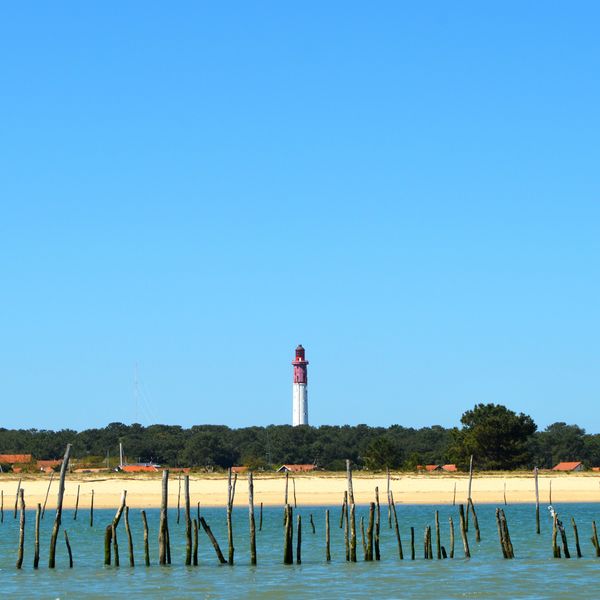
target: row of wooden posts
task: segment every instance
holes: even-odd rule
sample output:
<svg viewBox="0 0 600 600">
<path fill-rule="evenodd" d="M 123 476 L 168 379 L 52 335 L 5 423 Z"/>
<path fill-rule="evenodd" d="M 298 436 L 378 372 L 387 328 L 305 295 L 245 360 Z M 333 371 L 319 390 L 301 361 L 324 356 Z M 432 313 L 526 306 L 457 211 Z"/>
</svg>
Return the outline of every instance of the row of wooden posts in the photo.
<svg viewBox="0 0 600 600">
<path fill-rule="evenodd" d="M 184 476 L 184 511 L 186 544 L 185 565 L 198 565 L 198 535 L 200 525 L 210 540 L 220 563 L 233 565 L 235 554 L 232 517 L 237 478 L 229 469 L 227 485 L 227 521 L 228 555 L 226 559 L 212 530 L 201 513 L 197 503 L 197 517 L 192 519 L 188 475 Z M 123 519 L 128 547 L 129 565 L 135 566 L 132 534 L 130 529 L 126 490 L 124 490 L 114 518 L 104 531 L 104 565 L 120 566 L 117 526 Z M 351 562 L 357 562 L 357 528 L 351 464 L 346 460 L 347 489 L 344 493 L 339 524 L 344 531 L 345 560 Z M 366 531 L 364 517 L 359 521 L 364 561 L 380 560 L 381 507 L 378 487 L 375 487 L 375 501 L 370 503 Z M 168 496 L 169 470 L 163 470 L 158 540 L 158 561 L 161 566 L 171 564 L 171 549 L 168 519 Z M 283 527 L 284 533 L 283 564 L 294 563 L 294 528 L 293 511 L 296 506 L 295 482 L 292 477 L 294 506 L 288 501 L 289 478 L 286 472 Z M 481 536 L 476 510 L 471 497 L 472 463 L 471 458 L 467 506 L 459 505 L 459 527 L 465 558 L 471 557 L 467 533 L 469 528 L 469 513 L 472 517 L 476 542 L 480 542 Z M 60 473 L 56 514 L 51 536 L 48 563 L 49 568 L 55 568 L 56 544 L 61 524 L 63 499 L 71 446 L 67 445 Z M 437 559 L 455 558 L 455 535 L 453 518 L 449 517 L 449 546 L 448 551 L 441 543 L 439 512 L 435 511 L 434 518 L 436 553 Z M 496 508 L 496 521 L 502 554 L 505 559 L 514 559 L 514 551 L 504 510 Z M 250 559 L 252 566 L 257 564 L 253 473 L 248 472 Z M 557 558 L 570 556 L 565 529 L 557 514 L 553 511 L 553 533 L 552 537 L 553 555 Z M 395 502 L 390 486 L 390 474 L 388 469 L 387 485 L 388 525 L 395 533 L 400 561 L 404 559 L 404 555 Z M 21 568 L 23 563 L 25 528 L 25 497 L 19 481 L 14 516 L 20 511 L 19 541 L 16 567 Z M 40 521 L 43 517 L 48 496 L 48 491 L 43 506 L 38 502 L 35 519 L 34 568 L 39 566 L 39 537 Z M 150 566 L 149 533 L 146 512 L 141 510 L 143 528 L 144 564 Z M 331 561 L 330 510 L 325 510 L 325 559 Z M 434 559 L 431 525 L 424 530 L 424 559 Z M 296 516 L 296 563 L 301 563 L 302 528 L 301 515 Z M 596 553 L 600 558 L 600 547 L 595 522 L 592 522 L 592 540 Z M 69 567 L 73 567 L 73 555 L 67 531 L 63 530 L 69 561 Z M 410 559 L 415 560 L 415 529 L 410 527 Z M 572 519 L 577 556 L 582 557 L 576 521 Z M 539 534 L 539 500 L 536 468 L 536 530 Z M 179 478 L 177 509 L 177 524 L 180 519 L 181 478 Z M 4 519 L 3 494 L 0 490 L 0 520 Z M 93 490 L 90 508 L 90 526 L 93 526 Z M 260 503 L 259 530 L 262 531 L 263 507 Z M 78 485 L 74 516 L 76 520 L 79 501 L 79 489 Z M 310 523 L 314 535 L 316 531 L 312 513 Z M 561 538 L 562 552 L 558 544 L 558 534 Z"/>
</svg>

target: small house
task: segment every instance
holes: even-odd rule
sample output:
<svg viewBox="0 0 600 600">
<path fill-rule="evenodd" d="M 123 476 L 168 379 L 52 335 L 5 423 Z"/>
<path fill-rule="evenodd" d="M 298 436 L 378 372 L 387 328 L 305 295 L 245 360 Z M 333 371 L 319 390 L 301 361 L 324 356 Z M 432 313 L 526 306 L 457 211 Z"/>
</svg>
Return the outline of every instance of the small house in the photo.
<svg viewBox="0 0 600 600">
<path fill-rule="evenodd" d="M 448 472 L 457 472 L 458 470 L 455 464 L 445 464 L 447 465 L 442 465 L 442 470 Z"/>
<path fill-rule="evenodd" d="M 561 462 L 552 468 L 553 471 L 570 472 L 578 472 L 583 471 L 583 466 L 582 462 Z"/>
<path fill-rule="evenodd" d="M 308 472 L 312 471 L 316 469 L 316 465 L 312 464 L 283 464 L 276 472 Z"/>
</svg>

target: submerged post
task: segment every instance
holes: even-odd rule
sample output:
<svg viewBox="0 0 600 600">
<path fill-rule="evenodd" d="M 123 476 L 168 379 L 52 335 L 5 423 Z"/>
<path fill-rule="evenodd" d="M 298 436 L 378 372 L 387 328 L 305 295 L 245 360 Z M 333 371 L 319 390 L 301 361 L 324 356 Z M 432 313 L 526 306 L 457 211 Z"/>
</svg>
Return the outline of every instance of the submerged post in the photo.
<svg viewBox="0 0 600 600">
<path fill-rule="evenodd" d="M 168 524 L 168 518 L 167 514 L 168 502 L 168 485 L 169 469 L 164 469 L 162 475 L 162 486 L 161 503 L 158 540 L 159 552 L 159 565 L 167 565 Z"/>
<path fill-rule="evenodd" d="M 293 508 L 288 504 L 286 504 L 285 509 L 284 545 L 284 551 L 283 564 L 293 564 Z"/>
<path fill-rule="evenodd" d="M 436 542 L 436 555 L 438 560 L 442 559 L 441 558 L 441 545 L 440 534 L 439 515 L 439 511 L 435 510 L 435 520 Z"/>
<path fill-rule="evenodd" d="M 330 514 L 328 508 L 325 515 L 325 530 L 326 552 L 326 561 L 329 562 L 331 561 L 330 544 Z"/>
<path fill-rule="evenodd" d="M 125 529 L 128 541 L 128 547 L 130 567 L 135 567 L 134 552 L 132 538 L 129 522 L 129 507 L 125 507 L 124 520 L 125 525 Z"/>
<path fill-rule="evenodd" d="M 143 525 L 143 537 L 144 549 L 145 565 L 150 566 L 149 540 L 149 536 L 147 519 L 145 510 L 141 510 L 141 514 Z"/>
<path fill-rule="evenodd" d="M 450 515 L 449 519 L 450 537 L 450 552 L 449 556 L 452 560 L 454 558 L 455 542 L 455 536 L 454 525 L 452 517 Z"/>
<path fill-rule="evenodd" d="M 186 529 L 185 533 L 186 537 L 186 555 L 185 562 L 186 566 L 190 566 L 192 562 L 192 527 L 190 507 L 190 499 L 189 476 L 186 474 L 184 478 L 184 497 L 185 509 Z"/>
<path fill-rule="evenodd" d="M 536 534 L 540 534 L 540 521 L 539 498 L 538 475 L 538 468 L 537 465 L 534 469 L 535 492 L 536 506 L 536 516 L 535 514 L 536 522 Z"/>
<path fill-rule="evenodd" d="M 582 555 L 580 547 L 578 531 L 576 523 L 573 517 L 572 516 L 571 520 L 574 533 L 575 544 L 576 546 L 577 557 L 581 559 Z"/>
<path fill-rule="evenodd" d="M 73 520 L 76 520 L 77 518 L 79 502 L 80 490 L 80 486 L 78 483 L 77 489 L 76 500 L 73 518 Z"/>
<path fill-rule="evenodd" d="M 61 522 L 66 472 L 67 472 L 71 449 L 71 444 L 67 444 L 66 450 L 63 459 L 60 472 L 58 496 L 56 514 L 50 541 L 49 554 L 49 568 L 55 568 L 55 557 L 57 538 Z"/>
<path fill-rule="evenodd" d="M 193 555 L 192 562 L 193 566 L 198 566 L 198 520 L 194 518 L 193 523 Z"/>
<path fill-rule="evenodd" d="M 296 563 L 301 565 L 301 551 L 302 533 L 301 516 L 299 513 L 297 516 L 297 536 L 296 559 Z"/>
<path fill-rule="evenodd" d="M 227 515 L 228 545 L 228 565 L 234 565 L 234 547 L 233 538 L 232 517 L 232 513 L 237 477 L 236 473 L 232 482 L 232 469 L 229 467 L 228 474 L 228 492 Z"/>
<path fill-rule="evenodd" d="M 23 561 L 24 548 L 25 528 L 25 512 L 24 491 L 21 487 L 19 490 L 20 510 L 20 521 L 19 536 L 18 555 L 16 565 L 16 569 L 21 569 Z"/>
<path fill-rule="evenodd" d="M 69 568 L 73 568 L 73 558 L 72 551 L 68 536 L 67 530 L 65 528 L 64 532 L 65 542 L 68 554 L 69 562 Z"/>
<path fill-rule="evenodd" d="M 21 477 L 18 481 L 18 482 L 15 499 L 14 508 L 14 513 L 13 518 L 16 519 L 17 517 L 19 500 L 20 496 L 21 485 L 22 479 L 21 481 Z"/>
<path fill-rule="evenodd" d="M 468 503 L 471 498 L 472 490 L 473 465 L 473 456 L 472 453 L 470 457 L 469 468 L 469 479 L 468 486 L 467 503 L 467 507 L 465 523 L 465 532 L 468 532 L 469 524 L 469 518 Z"/>
<path fill-rule="evenodd" d="M 223 555 L 219 545 L 212 531 L 208 525 L 203 517 L 201 517 L 200 522 L 205 532 L 209 538 L 217 555 L 218 560 L 222 564 L 226 564 L 227 562 Z"/>
<path fill-rule="evenodd" d="M 399 555 L 399 559 L 403 561 L 403 551 L 399 528 L 398 520 L 397 516 L 396 509 L 393 497 L 393 493 L 390 489 L 390 494 L 389 499 L 393 517 L 394 525 L 395 532 L 398 546 Z"/>
<path fill-rule="evenodd" d="M 90 527 L 93 527 L 94 517 L 93 513 L 94 511 L 94 491 L 92 488 L 91 492 L 90 511 Z"/>
<path fill-rule="evenodd" d="M 468 542 L 465 522 L 464 505 L 460 503 L 459 508 L 459 514 L 460 528 L 461 536 L 463 544 L 465 556 L 466 558 L 470 558 L 470 551 Z"/>
<path fill-rule="evenodd" d="M 39 561 L 40 535 L 39 535 L 41 512 L 41 505 L 39 502 L 36 509 L 35 524 L 34 551 L 34 557 L 33 568 L 36 569 L 39 567 Z"/>
<path fill-rule="evenodd" d="M 379 490 L 377 486 L 375 489 L 376 504 L 375 525 L 374 548 L 374 556 L 376 561 L 380 561 L 380 525 L 381 517 L 380 513 Z"/>
</svg>

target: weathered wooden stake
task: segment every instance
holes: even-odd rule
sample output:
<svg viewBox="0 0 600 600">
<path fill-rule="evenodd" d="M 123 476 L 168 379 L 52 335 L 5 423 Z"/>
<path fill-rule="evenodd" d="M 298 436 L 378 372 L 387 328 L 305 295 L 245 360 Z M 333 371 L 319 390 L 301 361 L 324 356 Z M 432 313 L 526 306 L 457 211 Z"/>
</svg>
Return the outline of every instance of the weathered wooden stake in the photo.
<svg viewBox="0 0 600 600">
<path fill-rule="evenodd" d="M 389 495 L 391 510 L 392 510 L 394 525 L 395 532 L 398 545 L 399 557 L 400 560 L 403 560 L 403 551 L 401 539 L 399 529 L 398 520 L 397 516 L 396 509 L 393 497 L 393 493 L 390 489 L 390 497 Z"/>
<path fill-rule="evenodd" d="M 375 510 L 375 503 L 371 502 L 369 506 L 369 519 L 367 531 L 367 546 L 365 560 L 369 561 L 373 561 L 374 553 L 374 532 Z"/>
<path fill-rule="evenodd" d="M 295 483 L 295 479 L 296 478 L 292 477 L 293 499 L 294 497 L 294 508 L 297 508 L 296 491 Z"/>
<path fill-rule="evenodd" d="M 251 565 L 257 565 L 256 546 L 256 532 L 255 527 L 254 504 L 254 494 L 253 475 L 251 471 L 248 472 L 248 490 L 249 523 L 250 539 L 250 547 Z"/>
<path fill-rule="evenodd" d="M 73 516 L 73 520 L 76 520 L 77 518 L 79 501 L 80 491 L 80 485 L 78 485 L 77 488 L 76 500 L 74 512 Z"/>
<path fill-rule="evenodd" d="M 374 548 L 374 552 L 375 560 L 380 561 L 380 528 L 381 516 L 380 512 L 379 491 L 378 487 L 375 487 L 376 506 L 375 525 Z"/>
<path fill-rule="evenodd" d="M 169 469 L 164 469 L 162 475 L 162 490 L 160 515 L 158 541 L 159 551 L 159 565 L 167 565 L 168 525 L 168 517 L 167 513 L 168 503 L 168 485 Z"/>
<path fill-rule="evenodd" d="M 134 552 L 133 545 L 132 536 L 129 523 L 129 507 L 125 507 L 124 519 L 125 529 L 128 540 L 128 547 L 130 567 L 135 567 Z"/>
<path fill-rule="evenodd" d="M 415 560 L 415 542 L 414 527 L 410 527 L 411 535 L 411 560 Z"/>
<path fill-rule="evenodd" d="M 141 514 L 143 525 L 143 535 L 144 549 L 145 565 L 150 566 L 149 538 L 147 518 L 145 510 L 141 510 Z"/>
<path fill-rule="evenodd" d="M 454 558 L 455 542 L 455 536 L 454 525 L 452 517 L 450 515 L 449 519 L 450 535 L 450 553 L 449 555 L 452 560 Z"/>
<path fill-rule="evenodd" d="M 293 508 L 288 504 L 286 504 L 285 509 L 284 545 L 284 551 L 283 564 L 293 564 Z"/>
<path fill-rule="evenodd" d="M 540 535 L 540 521 L 539 498 L 538 475 L 538 469 L 537 465 L 534 469 L 535 490 L 536 506 L 536 533 Z"/>
<path fill-rule="evenodd" d="M 71 449 L 71 444 L 67 444 L 66 450 L 63 459 L 60 472 L 56 514 L 50 541 L 49 554 L 49 568 L 55 568 L 55 558 L 57 538 L 61 522 L 66 472 L 67 472 Z"/>
<path fill-rule="evenodd" d="M 598 541 L 598 538 L 596 525 L 595 521 L 592 521 L 592 531 L 593 533 L 592 538 L 592 542 L 595 548 L 596 552 L 596 557 L 600 557 L 600 545 Z"/>
<path fill-rule="evenodd" d="M 469 526 L 469 517 L 468 502 L 471 498 L 472 488 L 473 466 L 473 455 L 471 455 L 469 465 L 469 479 L 468 486 L 467 503 L 467 507 L 465 523 L 465 532 L 468 532 Z"/>
<path fill-rule="evenodd" d="M 192 562 L 193 566 L 198 566 L 198 520 L 194 518 L 193 523 L 193 553 Z"/>
<path fill-rule="evenodd" d="M 185 511 L 186 529 L 185 533 L 186 539 L 186 552 L 185 565 L 189 567 L 192 563 L 192 526 L 190 504 L 190 498 L 189 475 L 186 474 L 184 478 L 184 499 Z"/>
<path fill-rule="evenodd" d="M 301 549 L 302 535 L 301 530 L 302 532 L 301 521 L 301 516 L 299 513 L 297 516 L 297 535 L 296 558 L 296 563 L 301 565 Z"/>
<path fill-rule="evenodd" d="M 461 536 L 463 544 L 465 556 L 466 558 L 470 558 L 470 551 L 468 542 L 466 529 L 465 522 L 464 505 L 460 503 L 459 508 L 459 514 L 460 528 Z"/>
<path fill-rule="evenodd" d="M 579 540 L 578 531 L 576 523 L 573 517 L 572 516 L 571 520 L 574 533 L 575 544 L 576 546 L 577 557 L 580 558 L 582 557 Z"/>
<path fill-rule="evenodd" d="M 200 503 L 198 500 L 197 505 L 197 518 L 196 516 L 198 523 L 200 519 Z"/>
<path fill-rule="evenodd" d="M 34 557 L 33 568 L 36 569 L 39 567 L 40 541 L 40 531 L 41 505 L 39 502 L 36 509 L 35 524 L 34 551 Z"/>
<path fill-rule="evenodd" d="M 390 496 L 391 491 L 390 478 L 390 472 L 389 467 L 386 467 L 387 483 L 387 489 L 388 511 L 388 525 L 391 530 L 392 527 L 392 516 Z"/>
<path fill-rule="evenodd" d="M 17 518 L 18 506 L 20 494 L 21 484 L 22 480 L 20 479 L 19 478 L 16 493 L 14 508 L 14 519 L 16 519 Z"/>
<path fill-rule="evenodd" d="M 346 490 L 344 493 L 344 497 L 341 509 L 340 520 L 339 527 L 342 528 L 345 521 L 345 513 L 347 504 L 347 500 L 348 494 Z"/>
<path fill-rule="evenodd" d="M 181 486 L 181 473 L 179 473 L 178 476 L 178 485 L 177 506 L 177 515 L 176 524 L 179 525 L 180 521 L 180 506 Z"/>
<path fill-rule="evenodd" d="M 112 541 L 113 545 L 114 563 L 115 566 L 118 567 L 120 566 L 119 553 L 117 535 L 117 530 L 114 521 L 111 525 Z"/>
<path fill-rule="evenodd" d="M 363 551 L 363 558 L 366 562 L 368 560 L 367 556 L 368 550 L 367 552 L 367 547 L 365 531 L 364 524 L 364 516 L 360 516 L 360 526 L 361 540 Z"/>
<path fill-rule="evenodd" d="M 469 498 L 467 512 L 468 513 L 470 508 L 470 510 L 473 516 L 473 523 L 475 528 L 476 536 L 476 542 L 480 542 L 481 541 L 480 536 L 480 532 L 478 520 L 473 502 L 471 498 Z"/>
<path fill-rule="evenodd" d="M 561 537 L 564 559 L 570 559 L 570 554 L 567 541 L 566 533 L 563 524 L 560 520 L 557 520 L 557 524 Z"/>
<path fill-rule="evenodd" d="M 92 488 L 91 492 L 90 511 L 90 527 L 93 527 L 94 519 L 94 491 Z"/>
<path fill-rule="evenodd" d="M 217 555 L 218 559 L 221 564 L 226 564 L 227 562 L 224 557 L 221 550 L 219 545 L 215 537 L 210 528 L 203 517 L 201 517 L 200 522 L 205 532 L 208 536 L 214 548 Z"/>
<path fill-rule="evenodd" d="M 351 467 L 349 459 L 346 459 L 347 482 L 348 490 L 348 501 L 351 505 L 355 503 L 354 499 Z"/>
<path fill-rule="evenodd" d="M 549 479 L 549 505 L 552 505 L 552 479 Z"/>
<path fill-rule="evenodd" d="M 42 520 L 44 518 L 45 510 L 50 490 L 51 486 L 54 476 L 54 470 L 51 474 L 51 476 L 47 489 L 44 502 L 43 504 L 41 516 Z"/>
<path fill-rule="evenodd" d="M 506 560 L 508 558 L 506 546 L 502 529 L 502 525 L 500 519 L 500 509 L 496 507 L 496 515 L 497 529 L 499 537 L 499 541 L 500 543 L 503 556 Z"/>
<path fill-rule="evenodd" d="M 325 531 L 326 553 L 326 561 L 329 562 L 331 561 L 330 544 L 330 516 L 329 509 L 327 509 L 325 515 Z"/>
<path fill-rule="evenodd" d="M 284 503 L 284 507 L 287 506 L 288 502 L 289 479 L 289 471 L 285 470 L 285 482 Z M 286 518 L 285 515 L 284 518 Z"/>
<path fill-rule="evenodd" d="M 20 521 L 19 536 L 18 555 L 16 565 L 16 569 L 21 569 L 23 561 L 24 548 L 25 530 L 25 509 L 24 494 L 24 490 L 20 488 L 19 490 L 20 510 Z"/>
<path fill-rule="evenodd" d="M 456 493 L 457 485 L 455 481 L 454 483 L 453 500 L 452 505 L 455 506 L 456 500 Z"/>
<path fill-rule="evenodd" d="M 513 559 L 514 557 L 514 550 L 510 536 L 507 520 L 505 515 L 504 510 L 500 510 L 500 515 L 502 530 L 503 537 L 505 544 L 508 558 Z"/>
<path fill-rule="evenodd" d="M 342 516 L 344 519 L 344 531 L 345 553 L 345 557 L 346 561 L 350 561 L 350 552 L 349 529 L 349 516 L 347 500 L 347 490 L 344 493 L 344 502 L 342 512 Z"/>
<path fill-rule="evenodd" d="M 233 539 L 232 516 L 233 505 L 235 493 L 235 489 L 237 478 L 237 472 L 234 476 L 232 482 L 232 469 L 229 467 L 228 474 L 228 492 L 227 515 L 228 545 L 228 565 L 234 565 L 234 552 L 235 552 Z"/>
<path fill-rule="evenodd" d="M 350 507 L 350 562 L 357 562 L 356 551 L 356 528 L 355 509 L 355 505 L 353 502 Z"/>
<path fill-rule="evenodd" d="M 505 507 L 507 505 L 506 492 L 506 481 L 505 479 L 503 489 L 504 487 L 503 495 L 504 503 Z"/>
<path fill-rule="evenodd" d="M 437 559 L 440 560 L 441 558 L 441 545 L 440 534 L 439 515 L 439 511 L 435 510 L 435 523 L 436 539 L 436 543 Z"/>
<path fill-rule="evenodd" d="M 558 514 L 554 513 L 553 518 L 552 542 L 553 554 L 553 558 L 560 558 L 560 550 L 557 543 L 557 534 L 558 530 L 557 523 L 557 515 Z"/>
<path fill-rule="evenodd" d="M 104 564 L 108 567 L 111 563 L 111 553 L 112 531 L 112 525 L 108 525 L 105 530 L 104 545 Z"/>
<path fill-rule="evenodd" d="M 68 536 L 67 530 L 65 528 L 64 532 L 65 542 L 68 554 L 69 562 L 69 568 L 73 568 L 73 558 L 72 551 Z"/>
</svg>

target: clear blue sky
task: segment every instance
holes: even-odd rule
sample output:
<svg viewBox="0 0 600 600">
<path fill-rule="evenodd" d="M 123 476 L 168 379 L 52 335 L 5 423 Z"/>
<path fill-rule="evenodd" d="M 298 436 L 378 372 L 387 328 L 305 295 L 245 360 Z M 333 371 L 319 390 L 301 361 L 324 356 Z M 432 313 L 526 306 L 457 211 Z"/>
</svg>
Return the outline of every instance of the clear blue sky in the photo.
<svg viewBox="0 0 600 600">
<path fill-rule="evenodd" d="M 308 2 L 158 3 L 146 2 L 4 3 L 0 8 L 0 402 L 0 426 L 84 429 L 113 421 L 180 424 L 223 423 L 234 427 L 291 422 L 291 362 L 296 344 L 304 344 L 309 361 L 309 405 L 311 424 L 458 425 L 461 414 L 478 402 L 496 402 L 531 415 L 541 428 L 560 419 L 599 433 L 600 179 L 600 8 L 597 2 Z M 137 412 L 133 384 L 136 362 L 140 381 Z"/>
</svg>

